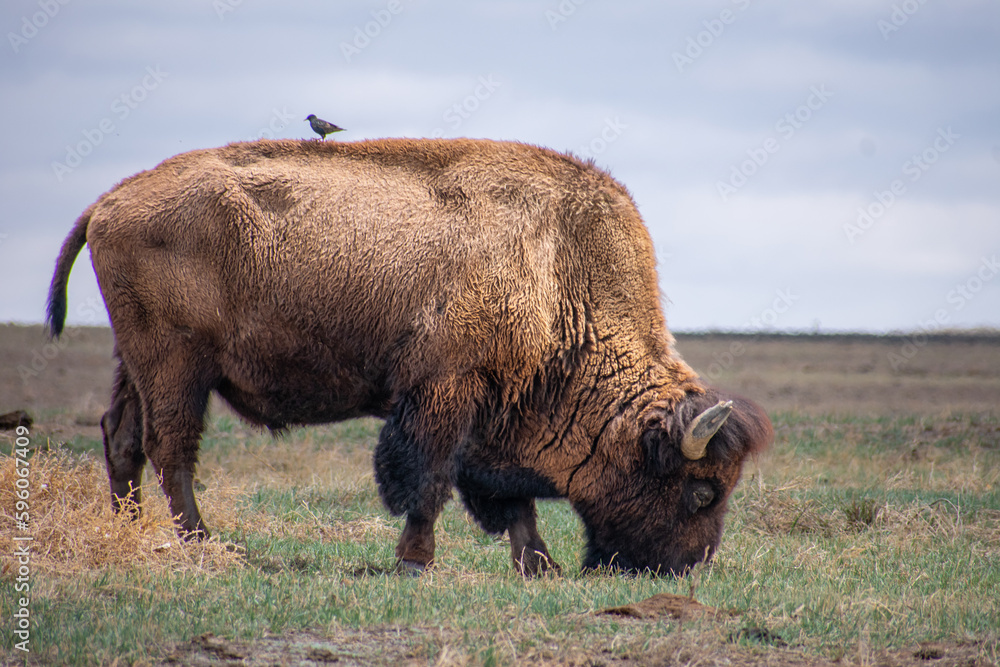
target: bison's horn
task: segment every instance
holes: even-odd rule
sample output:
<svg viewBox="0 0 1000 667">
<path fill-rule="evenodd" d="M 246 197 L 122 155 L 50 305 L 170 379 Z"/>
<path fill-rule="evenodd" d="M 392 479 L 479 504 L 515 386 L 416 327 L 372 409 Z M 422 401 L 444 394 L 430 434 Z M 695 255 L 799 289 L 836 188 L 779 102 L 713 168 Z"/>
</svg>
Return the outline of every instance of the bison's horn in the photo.
<svg viewBox="0 0 1000 667">
<path fill-rule="evenodd" d="M 708 442 L 723 425 L 733 410 L 733 401 L 720 402 L 698 415 L 691 423 L 686 431 L 681 444 L 682 453 L 688 460 L 699 460 L 705 456 Z"/>
</svg>

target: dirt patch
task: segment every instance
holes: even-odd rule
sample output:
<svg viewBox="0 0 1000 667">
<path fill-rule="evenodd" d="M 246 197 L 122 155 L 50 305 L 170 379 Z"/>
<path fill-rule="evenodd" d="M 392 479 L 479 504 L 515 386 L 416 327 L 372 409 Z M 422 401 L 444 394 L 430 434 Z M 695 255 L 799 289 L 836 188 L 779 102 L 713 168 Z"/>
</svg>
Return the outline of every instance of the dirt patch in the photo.
<svg viewBox="0 0 1000 667">
<path fill-rule="evenodd" d="M 788 667 L 850 665 L 886 667 L 987 667 L 994 663 L 983 659 L 981 647 L 974 643 L 927 643 L 891 651 L 873 651 L 864 646 L 847 649 L 840 655 L 827 658 L 788 646 L 772 632 L 758 628 L 747 628 L 724 637 L 716 633 L 700 631 L 682 632 L 667 626 L 662 635 L 654 639 L 629 637 L 624 633 L 603 647 L 592 646 L 585 650 L 569 645 L 530 648 L 519 653 L 514 664 L 525 665 L 580 667 L 644 667 L 656 665 L 687 665 L 745 667 L 767 666 Z M 482 659 L 458 647 L 460 636 L 440 629 L 390 627 L 359 630 L 339 630 L 328 633 L 291 632 L 250 641 L 225 639 L 208 633 L 173 646 L 155 665 L 191 665 L 197 667 L 224 665 L 327 665 L 350 666 L 376 665 L 460 667 L 482 664 Z"/>
<path fill-rule="evenodd" d="M 335 664 L 341 667 L 390 664 L 399 665 L 428 664 L 426 657 L 418 660 L 419 648 L 413 646 L 419 643 L 419 633 L 407 628 L 382 628 L 359 631 L 343 631 L 324 636 L 307 632 L 291 632 L 278 636 L 270 636 L 251 641 L 231 640 L 208 633 L 195 637 L 189 642 L 178 644 L 156 664 L 201 666 L 234 664 L 250 666 L 295 665 L 318 665 Z"/>
<path fill-rule="evenodd" d="M 108 327 L 69 327 L 58 341 L 50 341 L 41 325 L 25 326 L 0 324 L 0 413 L 21 409 L 26 410 L 35 418 L 36 423 L 44 422 L 52 411 L 68 412 L 67 424 L 72 425 L 79 416 L 82 422 L 97 423 L 109 399 L 114 362 L 112 358 L 114 340 Z"/>
<path fill-rule="evenodd" d="M 597 614 L 624 616 L 641 619 L 667 618 L 676 619 L 701 618 L 719 619 L 728 616 L 736 616 L 736 612 L 721 610 L 702 604 L 691 598 L 668 593 L 660 593 L 641 601 L 617 607 L 600 610 Z"/>
</svg>

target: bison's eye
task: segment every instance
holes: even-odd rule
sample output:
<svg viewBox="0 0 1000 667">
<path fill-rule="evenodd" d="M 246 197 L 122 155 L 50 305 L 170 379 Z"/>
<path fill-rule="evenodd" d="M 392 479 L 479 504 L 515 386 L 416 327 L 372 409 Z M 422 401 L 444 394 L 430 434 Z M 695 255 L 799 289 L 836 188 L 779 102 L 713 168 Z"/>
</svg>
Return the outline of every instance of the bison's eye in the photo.
<svg viewBox="0 0 1000 667">
<path fill-rule="evenodd" d="M 713 488 L 709 483 L 702 481 L 697 481 L 690 484 L 685 494 L 688 508 L 691 513 L 693 513 L 712 504 L 715 498 L 716 494 Z"/>
</svg>

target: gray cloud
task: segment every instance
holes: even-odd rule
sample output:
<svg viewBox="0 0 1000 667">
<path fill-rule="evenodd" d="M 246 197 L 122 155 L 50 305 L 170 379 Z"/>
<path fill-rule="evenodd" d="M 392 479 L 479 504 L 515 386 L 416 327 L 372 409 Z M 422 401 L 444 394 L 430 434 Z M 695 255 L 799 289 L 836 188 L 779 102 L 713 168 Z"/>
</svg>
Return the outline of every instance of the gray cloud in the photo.
<svg viewBox="0 0 1000 667">
<path fill-rule="evenodd" d="M 997 124 L 1000 97 L 994 78 L 1000 64 L 1000 6 L 987 0 L 940 3 L 894 0 L 823 1 L 801 6 L 751 0 L 692 2 L 439 2 L 399 0 L 392 14 L 388 0 L 350 4 L 295 1 L 276 6 L 237 0 L 194 0 L 150 7 L 127 2 L 67 3 L 16 0 L 0 7 L 6 50 L 0 75 L 5 146 L 0 155 L 0 279 L 7 288 L 0 306 L 0 320 L 39 321 L 57 247 L 78 214 L 117 181 L 177 153 L 257 136 L 310 137 L 304 115 L 314 112 L 349 129 L 342 141 L 382 136 L 472 136 L 521 140 L 589 155 L 631 189 L 657 244 L 670 325 L 681 329 L 745 327 L 774 303 L 776 290 L 790 289 L 798 298 L 769 325 L 776 328 L 913 329 L 939 307 L 949 308 L 949 325 L 1000 325 L 1000 277 L 985 283 L 959 310 L 946 300 L 949 292 L 975 274 L 984 257 L 1000 252 L 1000 135 Z M 859 210 L 872 208 L 897 180 L 906 188 L 852 241 L 844 226 L 858 225 Z M 71 284 L 71 303 L 99 296 L 86 260 L 81 258 Z M 912 158 L 923 156 L 947 127 L 959 137 L 914 179 Z M 20 34 L 45 6 L 59 8 L 29 39 Z M 832 92 L 816 109 L 808 106 L 815 86 Z M 54 163 L 69 164 L 73 152 L 88 151 L 71 170 L 60 174 Z M 165 73 L 151 87 L 150 70 Z M 736 189 L 721 197 L 720 182 Z"/>
</svg>

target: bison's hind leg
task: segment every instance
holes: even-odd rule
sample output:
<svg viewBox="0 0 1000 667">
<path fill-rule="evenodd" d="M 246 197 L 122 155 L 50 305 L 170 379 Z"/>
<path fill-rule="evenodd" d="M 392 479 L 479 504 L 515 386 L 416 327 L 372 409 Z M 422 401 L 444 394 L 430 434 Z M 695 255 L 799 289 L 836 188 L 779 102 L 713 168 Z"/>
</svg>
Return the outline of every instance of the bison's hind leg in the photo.
<svg viewBox="0 0 1000 667">
<path fill-rule="evenodd" d="M 141 493 L 140 488 L 146 456 L 142 448 L 142 436 L 143 430 L 139 394 L 120 361 L 116 372 L 110 407 L 101 420 L 106 462 L 111 490 L 112 505 L 116 514 L 124 510 L 136 518 L 141 514 Z"/>
<path fill-rule="evenodd" d="M 136 356 L 125 356 L 124 345 L 122 352 L 141 400 L 143 429 L 142 448 L 152 464 L 167 498 L 171 514 L 176 520 L 180 536 L 186 540 L 207 538 L 209 534 L 200 514 L 194 494 L 194 477 L 198 451 L 209 395 L 218 382 L 218 374 L 212 362 L 211 347 L 202 347 L 186 336 L 167 340 L 147 338 L 145 344 L 132 349 Z"/>
</svg>

